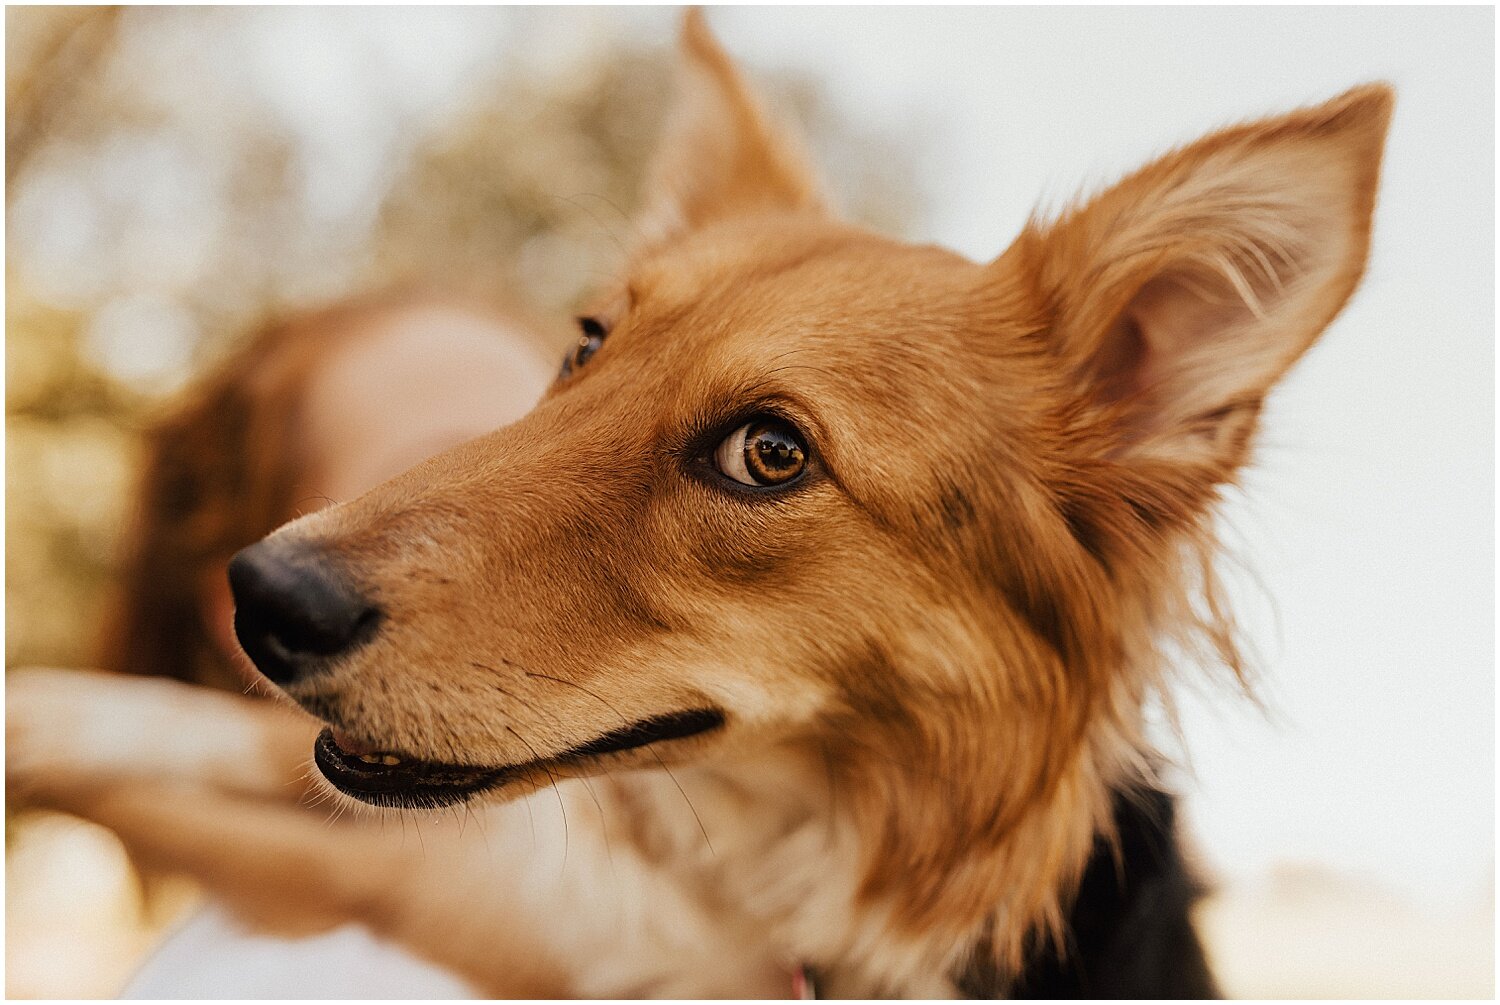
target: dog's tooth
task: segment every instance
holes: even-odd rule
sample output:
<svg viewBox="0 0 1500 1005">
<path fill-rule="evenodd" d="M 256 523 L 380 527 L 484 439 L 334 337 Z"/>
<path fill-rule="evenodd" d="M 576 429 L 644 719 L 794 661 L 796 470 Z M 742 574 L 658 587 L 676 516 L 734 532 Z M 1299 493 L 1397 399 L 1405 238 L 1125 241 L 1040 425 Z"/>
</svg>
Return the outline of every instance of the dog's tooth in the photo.
<svg viewBox="0 0 1500 1005">
<path fill-rule="evenodd" d="M 370 764 L 378 764 L 383 763 L 382 758 L 378 755 L 361 753 L 357 755 L 362 762 Z"/>
<path fill-rule="evenodd" d="M 385 754 L 380 756 L 380 763 L 387 766 L 394 766 L 401 763 L 401 759 L 392 754 Z"/>
</svg>

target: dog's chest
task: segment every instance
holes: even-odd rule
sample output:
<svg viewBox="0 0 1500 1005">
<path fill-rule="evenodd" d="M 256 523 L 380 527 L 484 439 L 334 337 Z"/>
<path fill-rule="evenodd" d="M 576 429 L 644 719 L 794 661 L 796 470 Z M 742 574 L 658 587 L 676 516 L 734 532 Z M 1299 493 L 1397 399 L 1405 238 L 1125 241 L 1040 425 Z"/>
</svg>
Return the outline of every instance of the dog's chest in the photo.
<svg viewBox="0 0 1500 1005">
<path fill-rule="evenodd" d="M 611 807 L 630 817 L 619 830 L 630 833 L 644 859 L 670 884 L 699 906 L 706 923 L 719 930 L 711 939 L 737 945 L 741 953 L 756 951 L 786 977 L 782 996 L 790 994 L 795 975 L 802 969 L 813 975 L 820 995 L 866 998 L 876 994 L 950 998 L 956 991 L 922 946 L 895 943 L 878 909 L 858 904 L 860 857 L 855 830 L 830 810 L 821 783 L 798 772 L 683 772 L 675 780 L 653 774 L 622 780 Z"/>
</svg>

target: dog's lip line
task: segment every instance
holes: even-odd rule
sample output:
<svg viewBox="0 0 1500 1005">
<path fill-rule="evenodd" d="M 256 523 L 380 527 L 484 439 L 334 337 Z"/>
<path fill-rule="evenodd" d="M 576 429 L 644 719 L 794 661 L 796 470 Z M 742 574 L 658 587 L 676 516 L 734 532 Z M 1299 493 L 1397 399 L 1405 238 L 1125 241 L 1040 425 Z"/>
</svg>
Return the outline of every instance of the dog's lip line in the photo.
<svg viewBox="0 0 1500 1005">
<path fill-rule="evenodd" d="M 565 766 L 675 740 L 690 738 L 723 727 L 725 714 L 717 708 L 695 708 L 644 718 L 575 745 L 557 754 L 499 766 L 470 765 L 417 758 L 395 750 L 381 749 L 374 755 L 387 754 L 400 759 L 401 764 L 393 767 L 360 762 L 359 755 L 340 748 L 333 736 L 334 729 L 344 732 L 341 727 L 325 727 L 315 743 L 315 759 L 321 768 L 325 758 L 334 760 L 341 775 L 387 780 L 401 767 L 413 772 L 447 772 L 469 775 L 468 781 L 446 782 L 418 777 L 412 779 L 413 788 L 426 783 L 437 787 L 476 792 L 495 787 L 534 771 L 545 771 L 554 766 Z"/>
</svg>

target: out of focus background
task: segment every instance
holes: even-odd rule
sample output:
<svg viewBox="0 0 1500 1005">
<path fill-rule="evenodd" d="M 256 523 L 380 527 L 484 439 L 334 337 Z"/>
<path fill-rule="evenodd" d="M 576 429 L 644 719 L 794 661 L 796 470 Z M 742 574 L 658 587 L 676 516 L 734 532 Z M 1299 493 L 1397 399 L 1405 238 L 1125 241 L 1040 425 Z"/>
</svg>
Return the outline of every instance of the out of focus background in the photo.
<svg viewBox="0 0 1500 1005">
<path fill-rule="evenodd" d="M 1494 992 L 1494 10 L 1486 8 L 712 9 L 709 21 L 786 117 L 798 122 L 849 216 L 881 230 L 992 258 L 1037 206 L 1054 208 L 1172 146 L 1227 122 L 1323 99 L 1365 79 L 1387 78 L 1399 92 L 1371 268 L 1358 297 L 1271 404 L 1257 468 L 1224 514 L 1234 600 L 1261 668 L 1264 711 L 1206 685 L 1183 694 L 1180 787 L 1198 855 L 1216 887 L 1200 918 L 1226 990 L 1237 996 L 1490 997 Z M 267 316 L 398 281 L 433 278 L 561 315 L 614 265 L 670 88 L 675 14 L 671 9 L 33 7 L 6 10 L 6 666 L 86 664 L 93 651 L 143 424 L 160 402 Z M 192 893 L 178 884 L 142 884 L 109 833 L 63 816 L 26 812 L 7 816 L 6 993 L 16 998 L 114 995 Z"/>
</svg>

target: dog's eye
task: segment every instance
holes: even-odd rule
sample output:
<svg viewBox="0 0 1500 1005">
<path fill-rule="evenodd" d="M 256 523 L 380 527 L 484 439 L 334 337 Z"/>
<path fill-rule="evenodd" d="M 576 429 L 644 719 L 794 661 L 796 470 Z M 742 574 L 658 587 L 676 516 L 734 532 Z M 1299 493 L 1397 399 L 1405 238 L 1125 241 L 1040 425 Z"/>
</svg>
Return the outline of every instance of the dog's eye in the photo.
<svg viewBox="0 0 1500 1005">
<path fill-rule="evenodd" d="M 606 328 L 598 319 L 591 317 L 579 317 L 578 322 L 580 334 L 575 344 L 565 358 L 562 367 L 562 376 L 566 377 L 586 364 L 602 345 L 608 333 Z"/>
<path fill-rule="evenodd" d="M 764 487 L 783 485 L 798 477 L 806 466 L 806 447 L 799 432 L 787 422 L 774 418 L 763 418 L 750 422 L 734 431 L 721 442 L 714 454 L 715 464 L 720 472 L 736 481 L 749 486 Z"/>
</svg>

